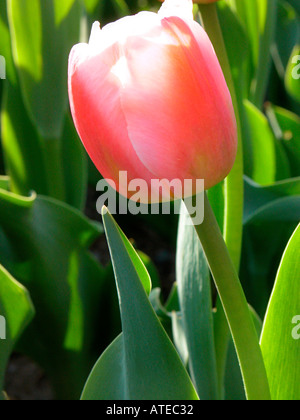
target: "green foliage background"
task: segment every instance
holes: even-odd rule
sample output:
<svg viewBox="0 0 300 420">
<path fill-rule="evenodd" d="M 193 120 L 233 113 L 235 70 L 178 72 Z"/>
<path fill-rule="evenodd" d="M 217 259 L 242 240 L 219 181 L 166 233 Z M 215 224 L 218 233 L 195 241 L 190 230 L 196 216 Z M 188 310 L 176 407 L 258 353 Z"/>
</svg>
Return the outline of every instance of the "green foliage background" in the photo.
<svg viewBox="0 0 300 420">
<path fill-rule="evenodd" d="M 7 342 L 0 341 L 0 387 L 5 389 L 4 376 L 10 354 L 15 351 L 28 355 L 45 370 L 59 399 L 79 399 L 84 388 L 83 399 L 161 398 L 244 399 L 245 395 L 234 350 L 217 311 L 218 303 L 201 247 L 195 240 L 193 232 L 179 231 L 176 245 L 178 218 L 173 216 L 130 216 L 117 219 L 124 229 L 138 221 L 152 230 L 178 252 L 176 280 L 168 298 L 161 292 L 166 280 L 158 276 L 156 267 L 146 254 L 136 252 L 108 213 L 103 217 L 113 263 L 104 266 L 92 251 L 91 245 L 104 236 L 101 220 L 89 216 L 90 191 L 94 191 L 99 176 L 81 144 L 70 116 L 67 91 L 67 63 L 69 51 L 75 43 L 88 40 L 91 24 L 99 19 L 102 26 L 123 16 L 143 10 L 157 11 L 161 3 L 155 0 L 3 0 L 0 4 L 0 54 L 6 59 L 6 80 L 0 80 L 1 121 L 0 174 L 0 313 L 7 317 Z M 230 0 L 218 2 L 218 12 L 237 94 L 242 122 L 245 197 L 242 258 L 240 276 L 259 334 L 264 324 L 261 341 L 274 399 L 300 399 L 300 392 L 299 343 L 291 338 L 293 311 L 300 312 L 299 251 L 300 188 L 300 68 L 294 58 L 300 55 L 300 8 L 298 0 Z M 220 226 L 224 223 L 223 184 L 219 184 L 210 195 Z M 121 325 L 113 269 L 122 302 Z M 144 290 L 149 273 L 153 284 Z M 135 370 L 138 366 L 143 377 L 142 384 Z M 110 388 L 102 386 L 109 380 Z M 195 18 L 199 19 L 195 5 Z M 192 299 L 186 302 L 192 291 Z"/>
</svg>

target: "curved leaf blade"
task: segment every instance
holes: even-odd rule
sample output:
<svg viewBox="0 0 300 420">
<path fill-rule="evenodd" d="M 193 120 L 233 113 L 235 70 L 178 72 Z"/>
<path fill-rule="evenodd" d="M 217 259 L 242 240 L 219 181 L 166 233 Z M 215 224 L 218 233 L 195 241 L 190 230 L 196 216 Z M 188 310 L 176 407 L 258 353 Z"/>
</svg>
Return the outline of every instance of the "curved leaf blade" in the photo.
<svg viewBox="0 0 300 420">
<path fill-rule="evenodd" d="M 211 288 L 210 281 L 210 273 L 202 247 L 193 227 L 188 225 L 189 216 L 183 205 L 182 207 L 179 225 L 177 251 L 177 274 L 178 292 L 184 329 L 186 337 L 189 356 L 189 365 L 192 377 L 201 400 L 218 400 L 218 383 L 214 341 Z"/>
<path fill-rule="evenodd" d="M 110 346 L 106 349 L 97 362 L 90 375 L 84 388 L 81 399 L 84 400 L 99 400 L 101 396 L 101 400 L 125 400 L 125 392 L 126 388 L 124 364 L 125 360 L 123 334 L 121 334 L 112 342 Z"/>
<path fill-rule="evenodd" d="M 265 221 L 272 222 L 281 222 L 285 221 L 290 222 L 298 222 L 300 218 L 300 177 L 280 181 L 270 185 L 262 186 L 245 177 L 245 192 L 246 202 L 244 214 L 244 225 Z"/>
<path fill-rule="evenodd" d="M 288 160 L 281 144 L 275 137 L 264 114 L 249 101 L 245 99 L 244 104 L 249 125 L 254 155 L 253 164 L 253 170 L 251 178 L 256 182 L 262 185 L 267 185 L 279 180 L 291 177 L 290 176 L 290 170 Z"/>
<path fill-rule="evenodd" d="M 8 360 L 16 342 L 25 328 L 31 320 L 34 314 L 34 309 L 29 294 L 25 288 L 19 283 L 0 265 L 0 325 L 0 395 L 3 388 L 5 371 Z"/>
<path fill-rule="evenodd" d="M 67 399 L 78 399 L 87 376 L 96 360 L 98 351 L 94 347 L 97 338 L 95 324 L 99 325 L 98 310 L 108 292 L 102 288 L 106 274 L 99 264 L 91 259 L 88 248 L 99 235 L 100 231 L 98 227 L 73 208 L 55 200 L 40 196 L 23 197 L 0 189 L 0 224 L 13 255 L 1 255 L 2 262 L 16 278 L 28 288 L 33 301 L 37 315 L 18 343 L 18 349 L 25 353 L 42 366 L 52 381 L 58 398 Z M 20 271 L 21 266 L 26 269 Z"/>
<path fill-rule="evenodd" d="M 128 251 L 126 242 L 118 226 L 111 215 L 104 208 L 103 215 L 103 221 L 113 264 L 119 297 L 123 332 L 122 339 L 118 338 L 102 356 L 93 373 L 90 377 L 85 389 L 93 389 L 93 392 L 84 392 L 83 399 L 97 399 L 154 400 L 182 400 L 199 399 L 179 356 L 158 319 L 151 305 L 139 274 L 139 267 L 135 266 L 134 260 Z M 104 388 L 99 386 L 97 393 L 90 385 L 91 381 L 97 382 L 98 371 L 105 384 L 113 377 L 114 385 L 109 393 L 100 391 Z M 103 361 L 109 360 L 111 369 L 104 371 Z"/>
<path fill-rule="evenodd" d="M 66 81 L 68 56 L 71 48 L 79 39 L 79 27 L 81 8 L 80 0 L 67 0 L 63 2 L 55 0 L 34 0 L 30 1 L 22 0 L 8 0 L 7 5 L 12 44 L 13 57 L 19 74 L 25 104 L 30 115 L 38 130 L 41 137 L 51 139 L 60 137 L 62 131 L 65 114 L 67 110 L 67 85 Z"/>
<path fill-rule="evenodd" d="M 274 289 L 269 304 L 264 324 L 261 340 L 261 346 L 269 380 L 272 398 L 275 400 L 300 400 L 300 366 L 299 362 L 300 346 L 299 336 L 295 334 L 296 328 L 294 322 L 300 314 L 300 284 L 299 280 L 300 266 L 299 252 L 300 246 L 300 223 L 291 238 L 284 253 L 278 272 Z"/>
</svg>

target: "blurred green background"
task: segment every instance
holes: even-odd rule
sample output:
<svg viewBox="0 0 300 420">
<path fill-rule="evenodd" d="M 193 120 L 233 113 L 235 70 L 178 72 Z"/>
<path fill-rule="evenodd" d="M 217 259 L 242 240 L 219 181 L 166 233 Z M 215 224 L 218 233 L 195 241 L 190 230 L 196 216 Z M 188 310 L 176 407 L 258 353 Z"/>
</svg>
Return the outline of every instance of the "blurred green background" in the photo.
<svg viewBox="0 0 300 420">
<path fill-rule="evenodd" d="M 10 322 L 8 330 L 9 344 L 0 357 L 0 387 L 4 385 L 4 373 L 12 350 L 27 355 L 46 371 L 58 398 L 78 398 L 88 375 L 97 358 L 120 331 L 120 318 L 112 270 L 100 218 L 95 209 L 97 197 L 96 184 L 100 177 L 82 146 L 70 116 L 67 88 L 67 62 L 71 47 L 80 41 L 87 42 L 92 23 L 98 19 L 102 26 L 123 16 L 143 10 L 158 10 L 160 3 L 155 0 L 0 0 L 0 54 L 6 61 L 6 80 L 0 80 L 1 121 L 0 172 L 0 261 L 1 266 L 0 309 Z M 290 237 L 300 219 L 300 65 L 300 2 L 296 0 L 229 0 L 218 2 L 218 11 L 238 97 L 243 131 L 245 179 L 245 206 L 243 251 L 240 276 L 249 301 L 262 321 L 270 297 L 281 256 Z M 154 286 L 162 289 L 163 305 L 176 279 L 175 269 L 178 216 L 127 216 L 115 218 L 137 248 L 151 275 Z M 227 397 L 244 397 L 238 380 L 238 386 L 229 386 Z M 11 306 L 2 296 L 10 294 L 19 296 L 22 301 Z M 165 317 L 165 327 L 170 330 L 171 320 Z M 218 188 L 222 204 L 222 184 Z M 194 18 L 199 19 L 196 5 Z"/>
</svg>

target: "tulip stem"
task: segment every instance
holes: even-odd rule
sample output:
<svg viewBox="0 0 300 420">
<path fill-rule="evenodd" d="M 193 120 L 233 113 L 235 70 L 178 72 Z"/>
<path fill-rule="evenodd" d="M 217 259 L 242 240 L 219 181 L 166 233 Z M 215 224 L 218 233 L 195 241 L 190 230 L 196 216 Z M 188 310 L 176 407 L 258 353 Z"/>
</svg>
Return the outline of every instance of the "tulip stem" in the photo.
<svg viewBox="0 0 300 420">
<path fill-rule="evenodd" d="M 246 298 L 239 280 L 237 272 L 231 258 L 212 208 L 210 204 L 206 192 L 205 194 L 204 223 L 195 226 L 196 231 L 201 243 L 204 251 L 222 303 L 231 332 L 239 360 L 245 387 L 246 393 L 248 400 L 269 400 L 271 399 L 265 366 L 259 344 L 259 340 L 249 308 Z M 193 213 L 194 209 L 190 211 L 187 205 L 189 213 Z"/>
<path fill-rule="evenodd" d="M 243 154 L 242 133 L 239 106 L 234 83 L 232 76 L 231 69 L 218 17 L 216 4 L 198 4 L 203 26 L 207 33 L 213 45 L 221 66 L 231 95 L 237 123 L 238 139 L 238 149 L 235 164 L 231 172 L 225 181 L 225 208 L 224 231 L 224 238 L 237 271 L 239 271 L 241 252 L 243 228 L 243 202 L 244 198 L 243 169 Z"/>
<path fill-rule="evenodd" d="M 247 396 L 248 400 L 263 399 L 267 400 L 271 398 L 266 371 L 258 339 L 245 296 L 237 274 L 239 271 L 242 241 L 243 225 L 243 156 L 242 133 L 239 104 L 237 96 L 222 32 L 219 21 L 216 4 L 199 4 L 199 9 L 203 26 L 212 41 L 230 91 L 237 121 L 238 139 L 238 148 L 236 162 L 231 172 L 225 181 L 225 201 L 224 240 L 222 236 L 207 197 L 206 201 L 206 219 L 204 225 L 196 227 L 197 232 L 204 247 L 226 316 L 238 355 Z M 224 360 L 219 363 L 225 367 L 225 352 L 223 353 Z"/>
<path fill-rule="evenodd" d="M 212 42 L 224 74 L 228 87 L 230 91 L 237 122 L 238 142 L 238 146 L 237 155 L 234 167 L 229 175 L 226 179 L 224 185 L 224 237 L 228 250 L 237 272 L 239 272 L 242 246 L 243 222 L 244 189 L 243 180 L 243 154 L 242 131 L 240 113 L 240 108 L 231 71 L 231 69 L 222 32 L 219 21 L 216 4 L 198 4 L 203 26 Z M 227 347 L 230 337 L 230 332 L 228 328 L 226 335 L 225 330 L 226 317 L 222 309 L 222 305 L 218 305 L 218 315 L 217 322 L 220 329 L 223 333 L 220 339 L 221 345 L 217 350 L 218 368 L 220 392 L 222 392 L 223 387 L 227 355 Z"/>
</svg>

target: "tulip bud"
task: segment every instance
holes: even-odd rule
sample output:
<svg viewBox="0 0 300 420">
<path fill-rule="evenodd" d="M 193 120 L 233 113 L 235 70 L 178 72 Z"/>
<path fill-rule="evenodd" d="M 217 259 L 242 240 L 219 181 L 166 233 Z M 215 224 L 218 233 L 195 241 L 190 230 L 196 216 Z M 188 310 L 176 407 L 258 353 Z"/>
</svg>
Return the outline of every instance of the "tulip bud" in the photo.
<svg viewBox="0 0 300 420">
<path fill-rule="evenodd" d="M 156 179 L 167 181 L 204 179 L 207 190 L 224 179 L 229 173 L 234 163 L 237 149 L 237 129 L 231 98 L 219 63 L 209 38 L 200 25 L 193 20 L 192 0 L 166 0 L 158 13 L 142 12 L 134 16 L 126 17 L 101 29 L 99 23 L 94 23 L 89 44 L 80 44 L 73 47 L 69 60 L 69 94 L 71 110 L 76 128 L 89 155 L 103 177 L 114 182 L 119 192 L 130 198 L 132 194 L 119 181 L 119 171 L 127 171 L 128 182 L 135 179 L 144 179 L 150 187 L 151 180 Z M 143 202 L 154 201 L 153 196 L 157 197 L 156 192 L 141 198 Z M 184 195 L 198 193 L 197 186 Z M 168 199 L 164 192 L 159 200 Z M 184 198 L 177 194 L 173 194 L 177 198 Z"/>
</svg>

